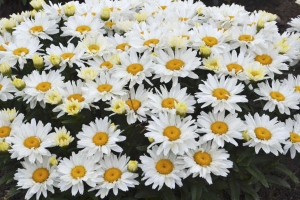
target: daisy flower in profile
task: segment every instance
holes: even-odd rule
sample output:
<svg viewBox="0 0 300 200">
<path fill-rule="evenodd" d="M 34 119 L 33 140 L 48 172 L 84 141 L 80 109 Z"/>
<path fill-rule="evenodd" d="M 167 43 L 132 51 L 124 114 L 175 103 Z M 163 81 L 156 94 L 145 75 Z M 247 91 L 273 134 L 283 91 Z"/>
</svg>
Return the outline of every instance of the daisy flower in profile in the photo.
<svg viewBox="0 0 300 200">
<path fill-rule="evenodd" d="M 129 187 L 135 187 L 135 185 L 139 185 L 139 182 L 134 179 L 138 177 L 138 173 L 133 173 L 128 171 L 127 166 L 129 159 L 130 158 L 125 156 L 127 155 L 118 156 L 118 157 L 112 153 L 110 156 L 106 155 L 101 159 L 99 161 L 100 166 L 96 173 L 97 185 L 88 191 L 98 190 L 98 191 L 95 196 L 100 196 L 101 200 L 102 199 L 107 196 L 110 190 L 112 190 L 115 196 L 118 194 L 118 190 L 127 191 L 129 190 Z"/>
<path fill-rule="evenodd" d="M 153 67 L 155 75 L 153 78 L 160 78 L 161 83 L 162 82 L 167 83 L 172 80 L 174 87 L 178 82 L 178 77 L 188 77 L 193 79 L 197 79 L 198 77 L 199 76 L 192 71 L 199 67 L 201 63 L 199 58 L 196 57 L 197 52 L 190 49 L 183 48 L 181 49 L 175 49 L 175 51 L 172 50 L 172 48 L 168 48 L 164 50 L 158 50 L 156 60 L 157 64 Z"/>
<path fill-rule="evenodd" d="M 190 116 L 182 118 L 180 116 L 168 113 L 159 113 L 159 117 L 152 116 L 153 121 L 149 121 L 149 125 L 147 127 L 145 135 L 147 137 L 153 138 L 154 142 L 150 144 L 149 148 L 154 145 L 158 144 L 157 154 L 161 154 L 161 153 L 165 156 L 171 152 L 177 155 L 182 155 L 187 152 L 191 149 L 196 149 L 198 142 L 194 139 L 198 138 L 198 134 L 196 133 L 197 127 L 194 123 L 196 121 L 191 119 L 193 118 Z"/>
<path fill-rule="evenodd" d="M 153 93 L 155 94 L 149 96 L 150 101 L 149 102 L 151 106 L 152 110 L 151 111 L 152 113 L 167 112 L 180 115 L 183 116 L 188 113 L 193 113 L 194 111 L 194 105 L 196 102 L 193 96 L 190 95 L 186 93 L 187 89 L 188 88 L 184 88 L 180 89 L 180 85 L 179 84 L 174 87 L 171 88 L 169 92 L 166 86 L 161 85 L 160 88 L 160 92 L 156 87 L 156 93 Z"/>
<path fill-rule="evenodd" d="M 35 108 L 37 103 L 38 103 L 43 107 L 45 107 L 45 97 L 48 91 L 57 89 L 62 87 L 64 78 L 58 71 L 54 71 L 52 70 L 47 73 L 43 70 L 41 74 L 36 70 L 27 76 L 24 76 L 23 79 L 26 84 L 26 86 L 22 91 L 18 91 L 15 96 L 21 96 L 26 103 L 30 104 L 30 108 Z"/>
<path fill-rule="evenodd" d="M 14 133 L 5 139 L 11 145 L 11 149 L 9 151 L 11 154 L 11 158 L 16 158 L 19 160 L 27 157 L 30 163 L 34 163 L 36 161 L 42 162 L 44 156 L 50 156 L 51 154 L 47 148 L 55 146 L 54 145 L 49 134 L 52 128 L 50 122 L 45 125 L 40 121 L 37 123 L 35 119 L 32 119 L 31 122 L 24 123 L 19 126 L 14 128 Z"/>
<path fill-rule="evenodd" d="M 230 113 L 225 116 L 225 111 L 220 112 L 216 113 L 209 112 L 208 114 L 202 111 L 198 117 L 197 124 L 200 128 L 199 127 L 198 132 L 203 134 L 200 138 L 200 143 L 205 143 L 208 141 L 212 141 L 216 143 L 219 147 L 224 147 L 225 142 L 231 143 L 232 144 L 238 147 L 238 143 L 234 140 L 237 139 L 243 139 L 242 137 L 242 133 L 245 129 L 244 123 L 241 119 L 237 117 L 238 115 L 237 113 L 231 114 L 233 113 Z"/>
<path fill-rule="evenodd" d="M 47 39 L 52 41 L 53 40 L 51 36 L 48 36 L 55 34 L 59 32 L 58 26 L 55 20 L 51 20 L 47 15 L 39 13 L 35 13 L 34 19 L 24 18 L 24 22 L 23 22 L 15 28 L 15 30 L 12 34 L 18 38 L 22 38 L 26 37 L 30 38 L 31 37 L 36 37 L 42 39 Z"/>
<path fill-rule="evenodd" d="M 262 66 L 260 63 L 256 62 L 248 62 L 244 67 L 244 72 L 246 80 L 246 82 L 252 81 L 256 82 L 269 78 L 268 74 L 268 69 Z"/>
<path fill-rule="evenodd" d="M 236 111 L 242 112 L 240 106 L 236 103 L 248 102 L 245 95 L 238 95 L 243 91 L 244 85 L 241 83 L 238 84 L 238 80 L 235 78 L 226 77 L 222 74 L 219 80 L 216 74 L 215 76 L 208 74 L 208 79 L 198 86 L 201 92 L 197 92 L 195 96 L 196 96 L 198 103 L 205 103 L 200 108 L 206 107 L 210 104 L 213 108 L 213 113 L 221 112 L 227 110 L 232 113 Z"/>
<path fill-rule="evenodd" d="M 295 93 L 298 93 L 296 94 L 300 95 L 300 75 L 295 76 L 292 74 L 288 74 L 288 78 L 283 80 L 283 83 L 289 85 L 294 89 Z"/>
<path fill-rule="evenodd" d="M 81 130 L 77 135 L 78 140 L 77 145 L 78 148 L 83 148 L 82 152 L 87 152 L 87 156 L 91 156 L 94 155 L 95 159 L 98 160 L 102 158 L 104 154 L 109 156 L 112 151 L 120 153 L 123 149 L 116 143 L 121 142 L 127 138 L 125 136 L 121 136 L 121 130 L 116 128 L 116 126 L 113 126 L 111 121 L 108 117 L 104 117 L 106 118 L 100 119 L 96 118 L 95 121 L 90 122 L 89 125 L 83 125 Z"/>
<path fill-rule="evenodd" d="M 144 80 L 145 81 L 151 85 L 152 85 L 150 81 L 147 77 L 151 77 L 152 75 L 152 70 L 151 68 L 154 64 L 151 59 L 150 52 L 146 52 L 140 57 L 139 57 L 137 52 L 132 50 L 131 50 L 127 52 L 129 53 L 124 53 L 120 54 L 120 59 L 121 65 L 118 65 L 114 68 L 112 73 L 113 73 L 115 77 L 122 79 L 127 83 L 129 82 L 129 88 L 131 88 L 136 84 L 142 84 Z"/>
<path fill-rule="evenodd" d="M 14 178 L 17 182 L 17 186 L 21 189 L 27 189 L 26 196 L 25 194 L 25 199 L 29 199 L 34 195 L 36 195 L 36 199 L 40 199 L 41 193 L 46 199 L 47 197 L 47 192 L 49 191 L 54 194 L 54 186 L 56 186 L 58 175 L 56 171 L 56 166 L 51 166 L 49 161 L 50 157 L 48 156 L 43 156 L 43 158 L 41 162 L 35 161 L 37 162 L 31 163 L 27 158 L 22 162 L 21 163 L 23 168 L 18 168 L 16 174 L 15 172 Z"/>
<path fill-rule="evenodd" d="M 181 179 L 186 177 L 186 174 L 184 170 L 184 163 L 182 158 L 175 155 L 171 152 L 165 156 L 161 153 L 162 154 L 157 154 L 158 146 L 153 146 L 152 149 L 148 149 L 147 152 L 149 156 L 144 155 L 140 157 L 141 164 L 138 165 L 143 171 L 142 177 L 143 176 L 142 180 L 145 180 L 145 185 L 152 185 L 152 189 L 156 189 L 158 186 L 158 191 L 165 185 L 173 190 L 175 187 L 175 185 L 182 186 L 182 182 Z"/>
<path fill-rule="evenodd" d="M 300 95 L 294 92 L 294 88 L 287 84 L 280 83 L 279 80 L 273 81 L 275 80 L 273 80 L 270 85 L 267 81 L 264 83 L 259 83 L 257 84 L 258 88 L 254 89 L 254 92 L 261 96 L 261 97 L 256 100 L 264 100 L 268 102 L 264 105 L 263 110 L 269 110 L 269 112 L 273 112 L 275 109 L 275 107 L 277 107 L 280 113 L 289 115 L 290 113 L 290 109 L 299 109 L 299 105 Z"/>
<path fill-rule="evenodd" d="M 192 150 L 186 153 L 183 157 L 184 162 L 187 169 L 187 175 L 193 174 L 192 175 L 193 178 L 198 177 L 204 178 L 209 184 L 213 184 L 212 183 L 211 173 L 217 176 L 221 176 L 226 177 L 229 172 L 228 168 L 233 168 L 233 162 L 228 159 L 230 155 L 228 153 L 225 149 L 219 149 L 217 144 L 208 142 L 199 146 L 196 150 Z"/>
<path fill-rule="evenodd" d="M 11 84 L 11 80 L 7 77 L 2 75 L 1 73 L 0 75 L 0 100 L 4 102 L 10 99 L 13 99 L 14 97 L 13 93 L 17 92 L 18 90 Z"/>
<path fill-rule="evenodd" d="M 68 158 L 64 158 L 62 159 L 57 167 L 58 177 L 58 182 L 57 186 L 61 191 L 65 191 L 71 188 L 71 192 L 74 197 L 77 193 L 83 194 L 84 192 L 84 184 L 86 184 L 90 186 L 91 187 L 95 187 L 97 183 L 93 180 L 95 176 L 95 171 L 99 168 L 98 164 L 95 163 L 97 162 L 93 157 L 89 157 L 83 152 L 81 151 L 76 154 L 75 152 L 72 152 L 72 155 Z"/>
<path fill-rule="evenodd" d="M 263 114 L 261 117 L 257 112 L 252 116 L 251 114 L 245 115 L 246 130 L 248 135 L 250 138 L 249 142 L 244 143 L 244 146 L 255 147 L 255 152 L 258 153 L 262 148 L 265 153 L 272 153 L 277 156 L 278 152 L 283 154 L 283 150 L 281 144 L 285 144 L 285 140 L 289 137 L 289 133 L 283 122 L 278 121 L 276 117 L 272 119 L 267 115 Z"/>
<path fill-rule="evenodd" d="M 285 154 L 289 151 L 290 151 L 290 155 L 292 159 L 294 159 L 296 155 L 296 152 L 300 153 L 300 115 L 298 114 L 294 116 L 294 120 L 290 118 L 287 119 L 285 123 L 286 125 L 287 130 L 289 131 L 290 135 L 289 139 L 286 142 L 284 148 L 284 154 Z"/>
</svg>

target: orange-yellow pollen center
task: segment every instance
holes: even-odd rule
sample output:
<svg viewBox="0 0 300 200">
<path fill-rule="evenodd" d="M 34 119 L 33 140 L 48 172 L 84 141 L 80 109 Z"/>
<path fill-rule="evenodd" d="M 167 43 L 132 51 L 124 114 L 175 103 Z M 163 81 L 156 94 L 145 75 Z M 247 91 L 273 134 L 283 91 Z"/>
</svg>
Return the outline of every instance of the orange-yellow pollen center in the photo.
<svg viewBox="0 0 300 200">
<path fill-rule="evenodd" d="M 163 135 L 169 138 L 170 141 L 173 141 L 179 139 L 181 134 L 181 130 L 175 126 L 169 126 L 165 128 L 163 132 Z"/>
<path fill-rule="evenodd" d="M 97 88 L 98 91 L 101 92 L 108 92 L 112 89 L 112 85 L 108 84 L 101 84 L 103 85 L 99 85 Z"/>
<path fill-rule="evenodd" d="M 51 83 L 49 82 L 43 82 L 39 83 L 36 87 L 37 90 L 44 92 L 49 91 L 47 90 L 51 89 Z"/>
<path fill-rule="evenodd" d="M 35 182 L 42 183 L 47 180 L 50 174 L 48 170 L 49 169 L 43 168 L 39 168 L 35 170 L 32 175 L 32 178 Z"/>
<path fill-rule="evenodd" d="M 228 130 L 228 126 L 225 122 L 219 121 L 215 121 L 217 122 L 212 123 L 210 129 L 211 127 L 212 132 L 215 134 L 220 134 L 218 135 L 226 134 Z"/>
<path fill-rule="evenodd" d="M 23 145 L 24 143 L 24 146 L 30 149 L 33 148 L 37 148 L 39 147 L 41 142 L 39 138 L 35 136 L 31 136 L 25 139 Z"/>
<path fill-rule="evenodd" d="M 67 98 L 70 102 L 73 98 L 73 100 L 77 100 L 78 102 L 82 102 L 86 99 L 80 94 L 73 94 L 71 95 Z"/>
<path fill-rule="evenodd" d="M 116 181 L 121 178 L 122 174 L 122 171 L 120 169 L 116 168 L 110 168 L 106 170 L 104 174 L 104 180 L 110 183 L 114 183 L 112 182 Z"/>
<path fill-rule="evenodd" d="M 193 157 L 195 161 L 198 165 L 205 166 L 209 166 L 212 161 L 212 159 L 209 153 L 204 152 L 200 151 L 199 151 L 195 153 Z"/>
<path fill-rule="evenodd" d="M 173 59 L 171 60 L 166 63 L 166 68 L 170 70 L 179 70 L 184 66 L 184 62 L 182 60 L 178 59 Z"/>
<path fill-rule="evenodd" d="M 271 64 L 273 60 L 270 56 L 266 54 L 261 54 L 263 55 L 258 55 L 255 57 L 255 61 L 257 61 L 261 63 L 263 65 L 267 65 Z"/>
<path fill-rule="evenodd" d="M 71 172 L 71 176 L 75 179 L 84 177 L 86 173 L 86 171 L 85 167 L 81 165 L 79 165 L 75 166 L 74 168 L 72 168 Z"/>
<path fill-rule="evenodd" d="M 256 129 L 255 127 L 254 133 L 255 133 L 257 138 L 261 140 L 269 140 L 271 138 L 272 134 L 271 135 L 270 131 L 263 127 L 257 127 Z"/>
<path fill-rule="evenodd" d="M 176 99 L 172 98 L 167 98 L 163 100 L 162 103 L 162 107 L 165 108 L 169 108 L 170 109 L 175 108 L 175 101 L 177 104 L 178 101 Z"/>
<path fill-rule="evenodd" d="M 142 67 L 144 66 L 138 63 L 132 63 L 134 64 L 130 64 L 127 68 L 127 72 L 133 75 L 135 75 L 139 72 L 143 71 L 144 68 Z"/>
<path fill-rule="evenodd" d="M 136 111 L 140 108 L 141 104 L 142 103 L 138 100 L 134 99 L 127 99 L 125 103 L 129 106 L 130 110 L 132 110 Z"/>
<path fill-rule="evenodd" d="M 202 38 L 202 42 L 203 40 L 207 46 L 211 47 L 217 44 L 218 44 L 218 40 L 214 37 L 207 36 L 207 37 Z"/>
<path fill-rule="evenodd" d="M 159 174 L 165 174 L 163 175 L 169 174 L 173 171 L 174 167 L 174 164 L 168 159 L 160 159 L 156 164 L 155 169 L 156 167 L 157 172 L 161 173 Z"/>
<path fill-rule="evenodd" d="M 217 98 L 219 100 L 224 100 L 222 99 L 227 100 L 229 98 L 230 94 L 226 89 L 222 88 L 216 88 L 218 89 L 214 89 L 213 94 L 213 96 Z"/>
<path fill-rule="evenodd" d="M 98 132 L 94 135 L 92 140 L 95 145 L 100 146 L 105 145 L 108 141 L 108 137 L 107 133 L 103 132 Z"/>
<path fill-rule="evenodd" d="M 11 131 L 11 128 L 8 126 L 4 126 L 0 127 L 0 138 L 4 138 L 9 136 Z"/>
</svg>

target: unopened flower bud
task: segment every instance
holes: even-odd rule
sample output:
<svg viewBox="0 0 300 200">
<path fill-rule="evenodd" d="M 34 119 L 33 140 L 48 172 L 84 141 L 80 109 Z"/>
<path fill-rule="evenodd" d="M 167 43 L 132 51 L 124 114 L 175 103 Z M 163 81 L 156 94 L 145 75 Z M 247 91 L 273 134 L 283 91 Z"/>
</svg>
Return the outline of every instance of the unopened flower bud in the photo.
<svg viewBox="0 0 300 200">
<path fill-rule="evenodd" d="M 201 45 L 200 47 L 200 51 L 201 55 L 203 55 L 205 57 L 209 57 L 211 53 L 211 51 L 210 47 L 209 47 L 206 45 Z"/>
<path fill-rule="evenodd" d="M 6 19 L 8 18 L 3 18 L 2 21 L 3 26 L 4 30 L 5 30 L 10 33 L 12 33 L 14 28 L 16 27 L 17 23 L 15 19 L 14 18 Z"/>
<path fill-rule="evenodd" d="M 31 6 L 37 11 L 41 10 L 42 9 L 44 4 L 46 4 L 44 0 L 32 0 L 30 3 Z"/>
<path fill-rule="evenodd" d="M 26 86 L 26 84 L 22 79 L 18 78 L 14 78 L 12 82 L 12 83 L 19 91 L 23 90 Z"/>
<path fill-rule="evenodd" d="M 67 17 L 73 16 L 75 14 L 76 6 L 76 5 L 72 3 L 68 3 L 63 6 L 64 12 Z"/>
<path fill-rule="evenodd" d="M 60 56 L 52 54 L 51 56 L 50 54 L 49 60 L 53 66 L 58 67 L 60 65 L 61 61 L 61 60 Z"/>
<path fill-rule="evenodd" d="M 244 140 L 247 142 L 251 140 L 251 138 L 248 134 L 248 130 L 244 130 L 246 131 L 243 131 L 242 135 Z"/>
<path fill-rule="evenodd" d="M 152 138 L 148 137 L 148 141 L 151 143 L 153 143 L 155 140 Z"/>
<path fill-rule="evenodd" d="M 130 160 L 127 165 L 127 169 L 128 171 L 133 173 L 137 171 L 138 169 L 138 162 L 135 160 Z"/>
<path fill-rule="evenodd" d="M 38 55 L 34 55 L 32 58 L 33 62 L 35 68 L 40 69 L 44 67 L 44 62 L 43 57 L 42 57 Z"/>
<path fill-rule="evenodd" d="M 50 157 L 49 161 L 50 165 L 50 166 L 54 166 L 58 165 L 58 160 L 54 157 Z"/>
<path fill-rule="evenodd" d="M 134 18 L 139 22 L 147 21 L 146 20 L 148 16 L 147 13 L 135 13 L 134 16 Z"/>
<path fill-rule="evenodd" d="M 186 115 L 188 108 L 187 104 L 183 102 L 178 102 L 180 103 L 176 103 L 175 107 L 176 111 L 176 114 L 182 117 L 184 117 Z"/>
<path fill-rule="evenodd" d="M 11 67 L 8 62 L 4 62 L 0 64 L 0 72 L 5 76 L 10 76 L 11 74 Z"/>
<path fill-rule="evenodd" d="M 4 141 L 0 141 L 0 152 L 7 152 L 8 151 L 10 147 L 9 143 L 8 143 Z"/>
<path fill-rule="evenodd" d="M 110 19 L 110 12 L 111 12 L 109 8 L 107 7 L 106 7 L 102 9 L 101 16 L 100 16 L 103 21 L 106 21 Z"/>
<path fill-rule="evenodd" d="M 119 100 L 115 100 L 112 102 L 112 106 L 111 110 L 116 113 L 119 114 L 125 114 L 126 110 L 126 106 L 124 105 L 126 105 L 125 101 L 121 100 L 123 99 L 117 99 Z"/>
</svg>

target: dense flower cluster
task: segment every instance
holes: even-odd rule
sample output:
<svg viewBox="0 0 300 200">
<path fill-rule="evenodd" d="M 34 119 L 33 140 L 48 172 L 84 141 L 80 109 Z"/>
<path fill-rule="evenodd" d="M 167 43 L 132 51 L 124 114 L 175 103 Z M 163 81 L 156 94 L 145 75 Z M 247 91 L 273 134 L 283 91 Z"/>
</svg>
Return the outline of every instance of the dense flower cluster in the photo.
<svg viewBox="0 0 300 200">
<path fill-rule="evenodd" d="M 21 165 L 14 176 L 18 187 L 27 190 L 25 198 L 47 196 L 48 192 L 54 193 L 55 187 L 62 191 L 70 190 L 73 195 L 96 191 L 95 195 L 104 198 L 111 191 L 115 195 L 141 184 L 150 185 L 154 189 L 182 187 L 184 179 L 191 176 L 205 179 L 208 184 L 213 184 L 212 176 L 227 176 L 233 165 L 227 145 L 254 147 L 256 153 L 263 152 L 276 155 L 289 153 L 293 159 L 300 150 L 300 115 L 295 113 L 299 112 L 300 88 L 300 75 L 286 75 L 300 59 L 300 27 L 297 19 L 292 20 L 289 32 L 279 33 L 276 23 L 276 15 L 262 11 L 248 12 L 240 5 L 223 5 L 219 7 L 207 7 L 202 2 L 161 0 L 124 0 L 120 1 L 102 0 L 71 1 L 65 4 L 47 4 L 40 0 L 32 0 L 34 11 L 15 14 L 0 20 L 0 103 L 5 106 L 0 113 L 0 151 L 9 153 L 11 158 L 20 161 Z"/>
</svg>

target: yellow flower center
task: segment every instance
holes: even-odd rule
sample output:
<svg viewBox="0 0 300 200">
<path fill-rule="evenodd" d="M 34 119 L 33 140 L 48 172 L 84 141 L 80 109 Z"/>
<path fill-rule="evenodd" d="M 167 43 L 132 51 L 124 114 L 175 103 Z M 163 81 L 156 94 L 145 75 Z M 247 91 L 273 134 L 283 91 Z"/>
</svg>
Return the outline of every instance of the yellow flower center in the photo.
<svg viewBox="0 0 300 200">
<path fill-rule="evenodd" d="M 107 61 L 103 62 L 100 66 L 100 68 L 105 67 L 109 69 L 113 67 L 113 65 L 110 61 Z"/>
<path fill-rule="evenodd" d="M 35 170 L 32 175 L 32 178 L 35 182 L 42 183 L 47 180 L 50 174 L 48 170 L 49 169 L 43 168 L 39 168 Z"/>
<path fill-rule="evenodd" d="M 44 92 L 49 91 L 47 90 L 51 89 L 51 83 L 49 82 L 43 82 L 39 83 L 36 87 L 37 90 Z"/>
<path fill-rule="evenodd" d="M 109 22 L 105 22 L 105 26 L 106 26 L 110 28 L 111 28 L 117 23 L 113 22 L 107 21 Z"/>
<path fill-rule="evenodd" d="M 98 91 L 101 92 L 108 92 L 112 89 L 112 85 L 108 84 L 101 84 L 103 85 L 99 85 L 97 88 Z"/>
<path fill-rule="evenodd" d="M 196 163 L 202 166 L 209 166 L 212 161 L 212 159 L 210 155 L 211 154 L 209 154 L 205 152 L 199 151 L 200 152 L 196 152 L 193 157 Z"/>
<path fill-rule="evenodd" d="M 39 138 L 34 136 L 31 136 L 25 139 L 23 145 L 24 143 L 24 146 L 30 149 L 33 148 L 38 148 L 40 146 L 40 142 L 41 142 Z"/>
<path fill-rule="evenodd" d="M 27 55 L 29 53 L 29 49 L 28 49 L 24 47 L 22 47 L 15 49 L 13 52 L 14 55 L 20 56 Z"/>
<path fill-rule="evenodd" d="M 184 62 L 181 60 L 177 59 L 173 59 L 169 61 L 166 63 L 166 68 L 170 70 L 179 70 L 184 66 Z"/>
<path fill-rule="evenodd" d="M 250 42 L 254 40 L 254 37 L 252 35 L 244 34 L 242 35 L 240 35 L 238 39 L 241 41 Z"/>
<path fill-rule="evenodd" d="M 217 44 L 218 44 L 218 40 L 214 37 L 207 36 L 207 37 L 202 38 L 202 42 L 203 40 L 207 46 L 211 47 Z"/>
<path fill-rule="evenodd" d="M 63 60 L 72 59 L 72 57 L 76 54 L 72 53 L 63 53 L 61 56 L 61 57 Z"/>
<path fill-rule="evenodd" d="M 100 146 L 105 145 L 108 141 L 108 137 L 107 133 L 103 132 L 98 132 L 93 136 L 93 140 L 92 138 L 94 144 L 98 146 Z"/>
<path fill-rule="evenodd" d="M 229 98 L 230 94 L 226 89 L 222 88 L 216 88 L 215 90 L 214 88 L 213 95 L 213 96 L 217 98 L 219 100 L 223 100 L 223 99 L 227 100 Z"/>
<path fill-rule="evenodd" d="M 271 64 L 273 59 L 268 55 L 266 54 L 261 54 L 263 55 L 258 55 L 255 57 L 255 61 L 257 61 L 261 63 L 263 65 L 267 65 Z"/>
<path fill-rule="evenodd" d="M 271 98 L 276 100 L 279 101 L 284 101 L 285 100 L 285 96 L 281 93 L 276 91 L 274 91 L 270 92 L 270 94 Z"/>
<path fill-rule="evenodd" d="M 181 18 L 178 18 L 179 21 L 184 22 L 188 20 L 190 18 L 179 17 Z"/>
<path fill-rule="evenodd" d="M 181 134 L 181 130 L 175 126 L 169 126 L 165 128 L 163 132 L 163 135 L 169 138 L 170 141 L 173 141 L 179 139 Z"/>
<path fill-rule="evenodd" d="M 0 83 L 0 92 L 3 87 L 2 83 L 1 85 Z"/>
<path fill-rule="evenodd" d="M 160 6 L 161 9 L 164 10 L 168 7 L 166 6 Z"/>
<path fill-rule="evenodd" d="M 290 132 L 290 140 L 293 144 L 294 143 L 300 142 L 300 135 L 294 132 Z"/>
<path fill-rule="evenodd" d="M 236 74 L 237 73 L 240 71 L 243 71 L 243 67 L 241 65 L 234 63 L 230 63 L 232 64 L 229 64 L 226 66 L 228 70 L 229 72 L 230 70 L 230 72 L 234 70 Z"/>
<path fill-rule="evenodd" d="M 0 138 L 4 138 L 9 136 L 11 131 L 11 128 L 8 126 L 4 126 L 0 127 Z"/>
<path fill-rule="evenodd" d="M 100 49 L 101 48 L 97 45 L 90 45 L 88 48 L 90 52 L 98 52 Z"/>
<path fill-rule="evenodd" d="M 269 140 L 271 138 L 272 134 L 271 135 L 270 131 L 263 127 L 257 127 L 257 129 L 256 127 L 254 131 L 255 133 L 257 138 L 261 140 Z"/>
<path fill-rule="evenodd" d="M 161 173 L 159 174 L 163 174 L 165 175 L 169 174 L 173 171 L 174 167 L 173 163 L 168 159 L 160 159 L 156 164 L 155 169 L 156 167 L 157 172 Z"/>
<path fill-rule="evenodd" d="M 84 32 L 88 32 L 92 30 L 91 29 L 89 26 L 83 25 L 82 26 L 78 26 L 76 29 L 76 31 L 80 32 L 82 35 Z"/>
<path fill-rule="evenodd" d="M 132 74 L 135 75 L 139 72 L 143 71 L 144 68 L 142 67 L 144 66 L 138 63 L 132 63 L 134 64 L 130 64 L 127 68 L 127 72 Z"/>
<path fill-rule="evenodd" d="M 136 111 L 140 108 L 141 104 L 142 103 L 138 100 L 134 99 L 127 99 L 125 103 L 129 106 L 130 110 L 132 110 Z"/>
<path fill-rule="evenodd" d="M 150 40 L 146 40 L 143 44 L 145 46 L 151 47 L 149 46 L 151 45 L 155 45 L 159 43 L 159 39 L 148 39 Z"/>
<path fill-rule="evenodd" d="M 74 168 L 72 168 L 71 172 L 71 176 L 75 179 L 84 177 L 86 173 L 86 171 L 85 167 L 81 165 L 79 165 L 75 166 Z"/>
<path fill-rule="evenodd" d="M 300 93 L 300 86 L 296 86 L 294 87 L 295 91 Z"/>
<path fill-rule="evenodd" d="M 70 102 L 73 98 L 73 100 L 77 100 L 78 102 L 82 102 L 86 99 L 80 94 L 73 94 L 71 95 L 67 98 Z"/>
<path fill-rule="evenodd" d="M 43 31 L 43 27 L 41 26 L 35 26 L 31 28 L 30 27 L 30 32 L 33 33 L 38 32 L 42 32 Z"/>
<path fill-rule="evenodd" d="M 0 47 L 0 51 L 6 51 L 6 50 L 1 44 Z"/>
<path fill-rule="evenodd" d="M 211 127 L 212 132 L 215 134 L 220 134 L 218 135 L 226 134 L 228 130 L 228 126 L 225 122 L 219 121 L 215 121 L 217 122 L 212 123 L 210 129 Z"/>
<path fill-rule="evenodd" d="M 116 168 L 110 168 L 106 170 L 104 174 L 104 180 L 110 183 L 114 183 L 112 182 L 119 180 L 117 179 L 121 178 L 122 174 L 122 171 L 120 169 Z"/>
<path fill-rule="evenodd" d="M 116 49 L 124 51 L 125 51 L 127 47 L 128 49 L 132 47 L 127 43 L 123 43 L 118 45 L 117 44 Z"/>
<path fill-rule="evenodd" d="M 175 108 L 175 101 L 177 104 L 178 101 L 176 99 L 172 98 L 167 98 L 163 100 L 162 103 L 162 107 L 165 108 L 169 108 L 170 109 Z"/>
</svg>

